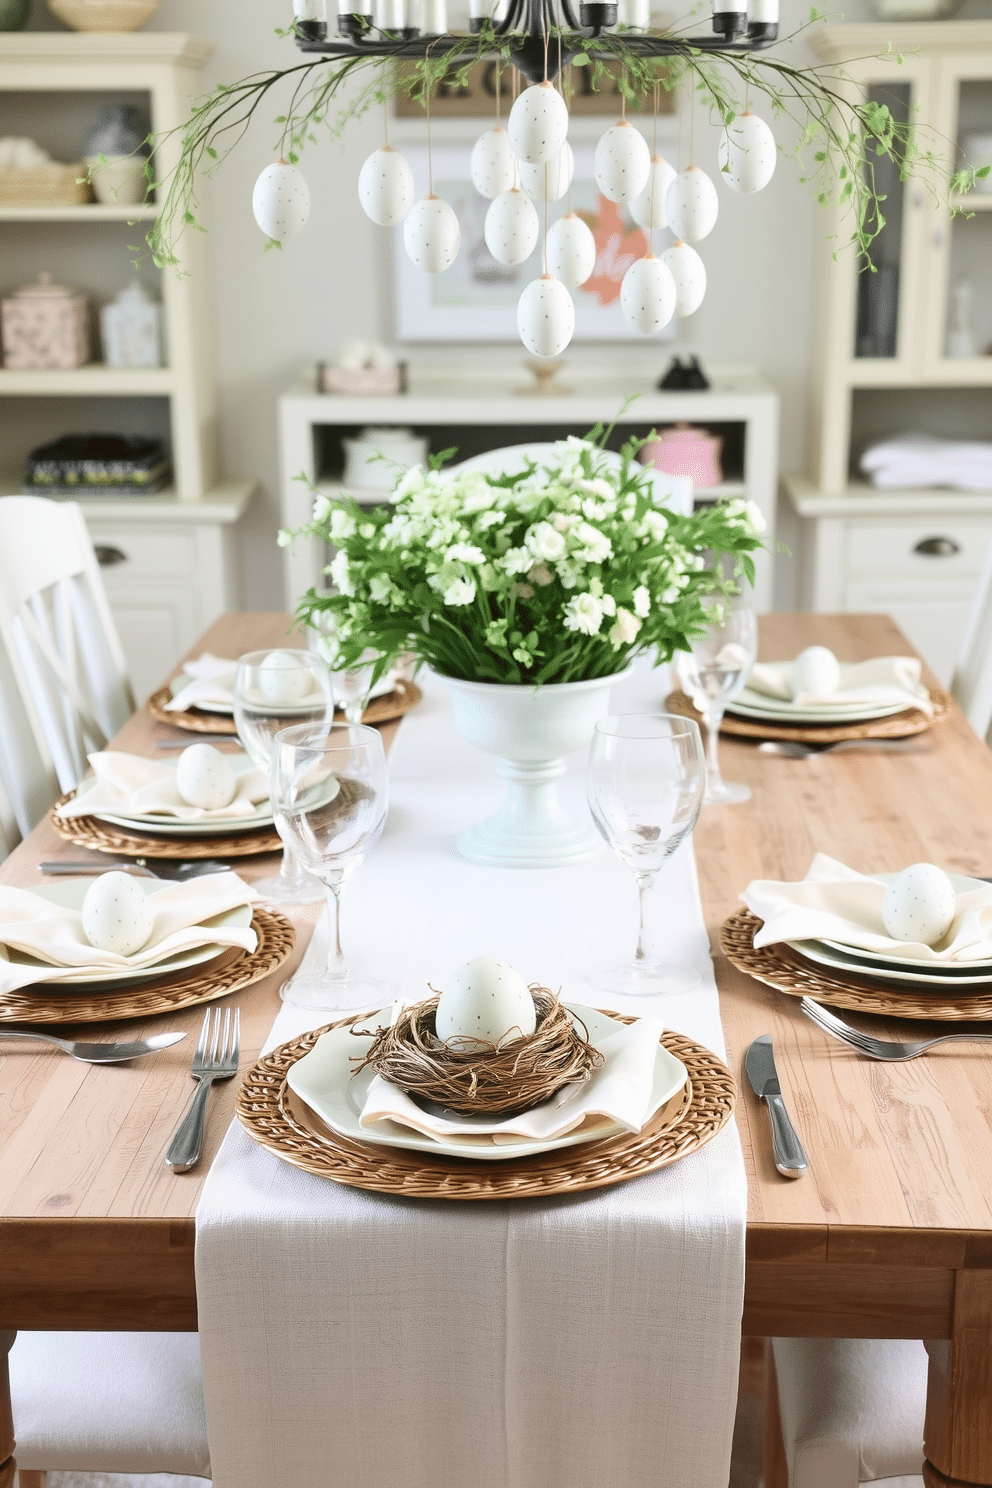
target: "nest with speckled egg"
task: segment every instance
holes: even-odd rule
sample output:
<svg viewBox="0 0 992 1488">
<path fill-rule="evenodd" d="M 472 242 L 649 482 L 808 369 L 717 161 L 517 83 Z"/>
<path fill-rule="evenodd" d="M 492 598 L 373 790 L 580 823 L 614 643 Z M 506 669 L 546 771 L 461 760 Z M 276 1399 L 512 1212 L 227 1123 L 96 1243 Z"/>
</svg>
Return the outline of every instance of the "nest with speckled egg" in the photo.
<svg viewBox="0 0 992 1488">
<path fill-rule="evenodd" d="M 436 995 L 402 1011 L 394 1024 L 376 1031 L 370 1049 L 355 1071 L 370 1068 L 408 1093 L 415 1101 L 431 1103 L 461 1115 L 512 1116 L 546 1102 L 566 1085 L 587 1080 L 603 1062 L 603 1055 L 590 1043 L 585 1025 L 548 989 L 534 983 L 529 989 L 536 1006 L 537 1023 L 534 1034 L 525 1037 L 513 1029 L 497 1043 L 480 1046 L 479 1040 L 457 1037 L 442 1041 L 435 1031 Z"/>
</svg>

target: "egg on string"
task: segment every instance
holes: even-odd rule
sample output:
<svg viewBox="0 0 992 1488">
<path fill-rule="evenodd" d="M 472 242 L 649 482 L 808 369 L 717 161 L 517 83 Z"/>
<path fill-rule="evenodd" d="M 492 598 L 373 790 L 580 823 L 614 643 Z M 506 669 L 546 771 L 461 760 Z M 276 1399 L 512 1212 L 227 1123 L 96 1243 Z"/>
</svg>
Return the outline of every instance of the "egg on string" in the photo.
<svg viewBox="0 0 992 1488">
<path fill-rule="evenodd" d="M 265 168 L 255 182 L 252 198 L 252 209 L 257 224 L 268 238 L 281 242 L 293 236 L 305 226 L 310 212 L 310 196 L 306 181 L 298 168 L 283 159 Z"/>
<path fill-rule="evenodd" d="M 546 81 L 526 88 L 514 102 L 509 116 L 507 130 L 511 147 L 521 161 L 537 165 L 554 158 L 565 143 L 569 120 L 568 110 L 561 96 L 550 82 Z"/>
<path fill-rule="evenodd" d="M 415 194 L 414 179 L 409 166 L 403 157 L 387 145 L 375 151 L 366 159 L 359 174 L 358 187 L 359 200 L 367 216 L 378 225 L 390 228 L 402 222 L 413 203 Z"/>
<path fill-rule="evenodd" d="M 574 155 L 570 144 L 566 141 L 556 156 L 550 161 L 537 165 L 522 161 L 519 165 L 521 187 L 533 201 L 555 202 L 563 198 L 571 184 L 574 172 Z"/>
<path fill-rule="evenodd" d="M 719 204 L 716 188 L 708 176 L 698 166 L 692 166 L 678 174 L 668 189 L 665 208 L 669 226 L 676 237 L 690 244 L 702 240 L 711 232 L 717 220 Z"/>
<path fill-rule="evenodd" d="M 490 200 L 513 188 L 515 181 L 516 160 L 506 130 L 501 127 L 495 127 L 483 133 L 474 143 L 471 159 L 471 177 L 476 190 L 482 196 Z"/>
<path fill-rule="evenodd" d="M 664 262 L 650 254 L 633 263 L 625 274 L 621 284 L 620 299 L 622 313 L 629 324 L 644 334 L 651 335 L 661 330 L 671 319 L 675 309 L 677 294 L 673 277 Z"/>
<path fill-rule="evenodd" d="M 561 354 L 569 344 L 574 330 L 575 312 L 571 296 L 563 283 L 549 275 L 544 275 L 526 286 L 518 301 L 517 314 L 518 331 L 525 348 L 533 355 L 544 358 L 552 358 Z"/>
<path fill-rule="evenodd" d="M 665 209 L 666 196 L 669 188 L 676 177 L 676 172 L 669 162 L 659 155 L 653 155 L 651 159 L 648 178 L 643 190 L 632 201 L 630 207 L 631 215 L 638 226 L 647 231 L 664 229 L 668 225 Z"/>
<path fill-rule="evenodd" d="M 648 181 L 651 163 L 651 156 L 646 142 L 640 132 L 623 119 L 603 134 L 597 143 L 594 160 L 594 174 L 597 185 L 604 195 L 613 202 L 631 201 L 639 195 Z"/>
<path fill-rule="evenodd" d="M 449 204 L 438 196 L 428 195 L 416 202 L 404 220 L 403 233 L 405 250 L 414 264 L 429 274 L 444 272 L 454 261 L 460 248 L 460 228 L 457 216 Z"/>
<path fill-rule="evenodd" d="M 576 288 L 587 281 L 595 269 L 597 250 L 594 235 L 584 220 L 575 213 L 569 213 L 556 221 L 549 229 L 546 242 L 546 252 L 548 271 L 568 288 Z"/>
<path fill-rule="evenodd" d="M 764 188 L 773 176 L 777 160 L 777 150 L 773 134 L 764 120 L 748 111 L 736 118 L 721 131 L 718 149 L 718 155 L 721 177 L 728 186 L 742 194 L 751 194 Z"/>
<path fill-rule="evenodd" d="M 519 188 L 501 194 L 491 202 L 486 214 L 484 232 L 485 242 L 492 256 L 502 265 L 513 266 L 521 264 L 531 255 L 537 242 L 540 229 L 538 214 L 531 200 Z"/>
<path fill-rule="evenodd" d="M 707 280 L 705 266 L 702 259 L 695 249 L 681 241 L 677 241 L 664 250 L 660 256 L 672 276 L 676 291 L 675 316 L 683 317 L 693 314 L 699 307 L 705 295 Z"/>
</svg>

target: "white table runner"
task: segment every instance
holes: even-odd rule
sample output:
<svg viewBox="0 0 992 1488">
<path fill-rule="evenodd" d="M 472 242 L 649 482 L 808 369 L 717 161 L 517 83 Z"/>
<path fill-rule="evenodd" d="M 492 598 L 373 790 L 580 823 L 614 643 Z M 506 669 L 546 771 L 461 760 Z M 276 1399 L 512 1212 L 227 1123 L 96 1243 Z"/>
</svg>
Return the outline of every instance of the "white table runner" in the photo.
<svg viewBox="0 0 992 1488">
<path fill-rule="evenodd" d="M 707 1148 L 670 1168 L 609 1189 L 569 1197 L 490 1204 L 414 1201 L 338 1186 L 283 1165 L 233 1125 L 209 1174 L 197 1215 L 197 1294 L 215 1488 L 263 1482 L 305 1488 L 525 1488 L 726 1488 L 739 1360 L 746 1189 L 738 1135 L 731 1125 Z M 391 811 L 384 838 L 345 890 L 343 939 L 354 970 L 391 978 L 405 994 L 418 994 L 474 955 L 495 954 L 576 1001 L 652 1013 L 722 1054 L 724 1046 L 691 852 L 684 846 L 656 883 L 654 913 L 663 945 L 704 972 L 703 985 L 684 997 L 653 1000 L 606 998 L 581 977 L 592 961 L 633 951 L 637 901 L 630 871 L 609 853 L 575 869 L 514 871 L 473 867 L 454 853 L 456 832 L 496 806 L 502 788 L 490 761 L 455 736 L 443 684 L 428 678 L 424 704 L 405 720 L 390 756 Z M 659 674 L 639 673 L 614 690 L 614 711 L 657 711 L 665 694 Z M 285 1007 L 274 1024 L 269 1046 L 328 1020 Z M 583 760 L 576 759 L 564 784 L 575 810 L 583 810 Z M 324 952 L 319 931 L 311 955 Z"/>
</svg>

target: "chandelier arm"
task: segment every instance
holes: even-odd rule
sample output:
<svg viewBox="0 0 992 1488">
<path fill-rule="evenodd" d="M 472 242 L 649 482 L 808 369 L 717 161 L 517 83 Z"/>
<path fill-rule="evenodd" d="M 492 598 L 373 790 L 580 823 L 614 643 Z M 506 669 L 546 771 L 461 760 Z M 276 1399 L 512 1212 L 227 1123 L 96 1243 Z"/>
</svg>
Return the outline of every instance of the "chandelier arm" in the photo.
<svg viewBox="0 0 992 1488">
<path fill-rule="evenodd" d="M 571 5 L 570 0 L 561 0 L 562 7 L 564 18 L 568 25 L 574 31 L 580 30 L 580 24 Z"/>
<path fill-rule="evenodd" d="M 523 0 L 511 0 L 501 21 L 493 26 L 494 34 L 498 36 L 504 35 L 511 31 L 522 17 L 523 11 Z"/>
<path fill-rule="evenodd" d="M 449 34 L 442 36 L 387 40 L 380 39 L 300 40 L 297 45 L 302 53 L 351 58 L 380 56 L 423 59 L 429 54 L 439 61 L 445 57 L 444 42 L 457 57 L 463 55 L 464 42 L 470 37 Z M 740 54 L 767 49 L 777 40 L 777 31 L 775 35 L 747 35 L 731 41 L 716 35 L 679 38 L 641 34 L 624 35 L 623 46 L 638 56 L 688 56 L 694 52 Z M 598 28 L 592 27 L 566 32 L 561 37 L 562 54 L 565 60 L 597 36 Z M 478 60 L 501 54 L 480 52 Z M 543 46 L 543 31 L 535 33 Z"/>
</svg>

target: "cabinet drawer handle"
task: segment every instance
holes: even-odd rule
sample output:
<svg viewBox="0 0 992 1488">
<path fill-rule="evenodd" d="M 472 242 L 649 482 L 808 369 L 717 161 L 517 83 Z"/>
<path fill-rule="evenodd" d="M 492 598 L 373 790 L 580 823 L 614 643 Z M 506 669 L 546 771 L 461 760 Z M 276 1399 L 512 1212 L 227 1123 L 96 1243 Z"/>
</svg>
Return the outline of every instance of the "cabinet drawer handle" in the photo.
<svg viewBox="0 0 992 1488">
<path fill-rule="evenodd" d="M 959 544 L 949 537 L 936 536 L 921 540 L 915 546 L 913 551 L 921 556 L 934 557 L 946 557 L 955 555 L 961 551 Z"/>
<path fill-rule="evenodd" d="M 128 555 L 119 548 L 114 546 L 97 544 L 94 548 L 95 555 L 99 565 L 108 567 L 128 561 Z"/>
</svg>

